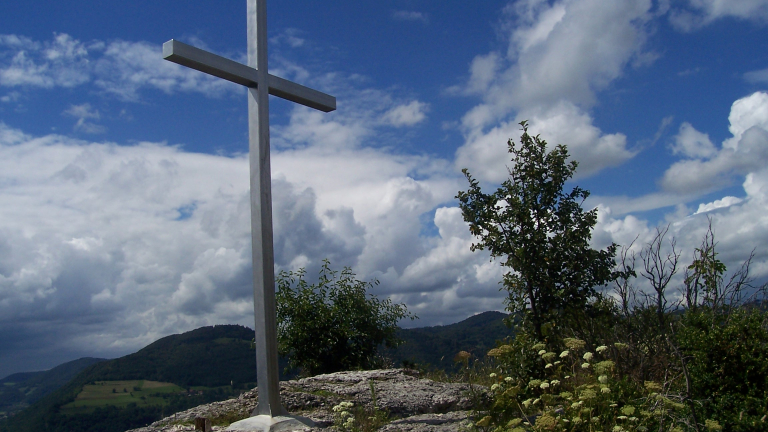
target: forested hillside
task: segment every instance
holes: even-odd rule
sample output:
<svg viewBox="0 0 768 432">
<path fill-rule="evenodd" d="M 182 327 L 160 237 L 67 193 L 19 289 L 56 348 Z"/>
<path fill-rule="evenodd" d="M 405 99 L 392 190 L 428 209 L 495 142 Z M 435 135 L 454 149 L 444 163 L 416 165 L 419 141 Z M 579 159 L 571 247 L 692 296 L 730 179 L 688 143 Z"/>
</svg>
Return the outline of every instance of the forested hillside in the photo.
<svg viewBox="0 0 768 432">
<path fill-rule="evenodd" d="M 487 351 L 495 346 L 496 341 L 511 335 L 511 331 L 503 322 L 508 315 L 500 312 L 489 311 L 471 317 L 458 323 L 442 326 L 407 329 L 401 329 L 399 336 L 407 342 L 395 350 L 390 351 L 390 356 L 394 361 L 396 366 L 402 366 L 404 362 L 410 365 L 425 367 L 431 367 L 446 371 L 452 371 L 458 366 L 453 360 L 456 353 L 460 351 L 467 351 L 478 357 L 484 356 Z"/>
</svg>

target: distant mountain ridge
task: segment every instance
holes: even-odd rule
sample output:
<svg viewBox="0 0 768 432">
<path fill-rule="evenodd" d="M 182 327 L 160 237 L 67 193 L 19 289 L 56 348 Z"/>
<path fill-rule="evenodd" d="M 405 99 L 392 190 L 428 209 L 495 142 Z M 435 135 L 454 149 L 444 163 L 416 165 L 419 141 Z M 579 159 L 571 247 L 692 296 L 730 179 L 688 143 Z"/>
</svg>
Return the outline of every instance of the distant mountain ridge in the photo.
<svg viewBox="0 0 768 432">
<path fill-rule="evenodd" d="M 87 357 L 61 364 L 47 371 L 24 372 L 12 374 L 0 380 L 0 412 L 15 412 L 25 408 L 69 382 L 79 373 L 88 366 L 105 361 L 105 359 Z"/>
<path fill-rule="evenodd" d="M 495 346 L 496 341 L 511 335 L 511 330 L 503 323 L 508 314 L 495 311 L 488 311 L 470 317 L 460 322 L 448 325 L 407 329 L 400 329 L 399 336 L 407 342 L 389 353 L 395 362 L 395 366 L 402 366 L 403 361 L 424 366 L 429 365 L 433 367 L 447 371 L 454 370 L 455 366 L 452 358 L 460 351 L 466 351 L 478 357 L 484 356 L 486 352 Z"/>
<path fill-rule="evenodd" d="M 87 373 L 89 381 L 141 380 L 140 379 L 173 383 L 182 386 L 204 386 L 211 387 L 238 383 L 255 382 L 255 352 L 251 344 L 254 334 L 254 330 L 238 325 L 217 325 L 195 329 L 185 333 L 167 336 L 148 345 L 135 353 L 98 365 Z"/>
<path fill-rule="evenodd" d="M 162 338 L 134 353 L 117 359 L 105 361 L 98 359 L 84 368 L 67 382 L 25 410 L 10 418 L 0 422 L 0 432 L 18 432 L 43 430 L 77 432 L 77 424 L 87 423 L 92 426 L 103 418 L 77 422 L 59 412 L 59 407 L 74 400 L 84 385 L 98 381 L 147 380 L 173 383 L 186 388 L 193 386 L 213 387 L 234 384 L 235 388 L 247 389 L 255 386 L 256 369 L 254 348 L 251 343 L 254 336 L 253 330 L 239 325 L 216 325 Z M 510 335 L 510 330 L 504 326 L 503 319 L 508 315 L 500 312 L 484 312 L 455 324 L 423 328 L 401 329 L 399 334 L 407 343 L 386 353 L 394 360 L 396 366 L 402 366 L 404 361 L 411 364 L 428 365 L 449 371 L 454 367 L 453 356 L 462 350 L 481 356 L 495 345 L 495 341 Z M 141 426 L 145 420 L 161 414 L 159 409 L 154 412 L 134 407 L 135 413 L 126 413 L 124 408 L 111 414 L 120 417 L 120 421 L 101 423 L 95 430 L 106 431 L 119 431 Z M 40 373 L 20 373 L 5 378 L 17 377 L 37 379 Z M 47 373 L 74 362 L 70 362 L 53 369 Z"/>
</svg>

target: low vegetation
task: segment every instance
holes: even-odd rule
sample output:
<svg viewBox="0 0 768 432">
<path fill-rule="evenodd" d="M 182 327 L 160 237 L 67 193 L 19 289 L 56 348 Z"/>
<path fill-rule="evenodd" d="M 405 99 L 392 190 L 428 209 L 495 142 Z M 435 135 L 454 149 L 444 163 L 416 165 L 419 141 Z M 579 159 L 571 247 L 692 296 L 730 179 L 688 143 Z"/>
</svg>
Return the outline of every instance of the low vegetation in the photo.
<svg viewBox="0 0 768 432">
<path fill-rule="evenodd" d="M 343 401 L 336 405 L 332 408 L 335 428 L 341 432 L 374 432 L 391 420 L 388 412 L 379 408 L 377 404 L 375 383 L 371 381 L 370 386 L 372 406 L 358 405 L 351 401 Z"/>
</svg>

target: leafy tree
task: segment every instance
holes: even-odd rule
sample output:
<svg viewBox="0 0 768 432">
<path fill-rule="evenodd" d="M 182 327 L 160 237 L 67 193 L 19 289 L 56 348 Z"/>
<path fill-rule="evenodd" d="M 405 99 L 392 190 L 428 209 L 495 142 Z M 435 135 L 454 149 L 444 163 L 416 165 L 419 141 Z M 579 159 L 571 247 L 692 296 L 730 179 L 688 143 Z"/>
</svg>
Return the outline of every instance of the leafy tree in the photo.
<svg viewBox="0 0 768 432">
<path fill-rule="evenodd" d="M 487 249 L 493 258 L 501 258 L 501 264 L 511 270 L 504 274 L 503 285 L 508 292 L 507 309 L 511 312 L 526 311 L 529 321 L 538 337 L 542 338 L 542 325 L 552 318 L 585 310 L 591 300 L 599 296 L 594 287 L 608 283 L 618 275 L 613 272 L 615 265 L 616 244 L 612 244 L 605 250 L 594 250 L 589 245 L 592 230 L 597 220 L 597 209 L 586 212 L 580 206 L 590 193 L 576 186 L 569 194 L 563 191 L 564 183 L 573 176 L 577 166 L 575 161 L 567 162 L 568 154 L 566 147 L 560 144 L 547 153 L 546 142 L 538 136 L 529 135 L 526 121 L 520 123 L 523 132 L 518 146 L 512 140 L 508 140 L 508 150 L 512 157 L 512 167 L 508 169 L 510 177 L 492 194 L 483 193 L 479 184 L 466 169 L 462 170 L 469 182 L 469 190 L 457 194 L 464 219 L 470 226 L 470 232 L 480 240 L 471 247 L 473 251 Z"/>
<path fill-rule="evenodd" d="M 329 261 L 325 260 L 317 284 L 310 285 L 305 279 L 306 272 L 303 268 L 295 272 L 280 271 L 276 283 L 276 302 L 278 325 L 278 341 L 280 354 L 289 356 L 289 368 L 299 368 L 305 376 L 348 370 L 376 368 L 382 365 L 382 359 L 376 356 L 380 344 L 393 348 L 403 342 L 396 336 L 398 321 L 404 317 L 417 318 L 408 312 L 404 304 L 394 304 L 390 299 L 380 300 L 366 291 L 379 281 L 365 282 L 356 279 L 350 268 L 346 267 L 340 272 L 331 270 Z"/>
</svg>

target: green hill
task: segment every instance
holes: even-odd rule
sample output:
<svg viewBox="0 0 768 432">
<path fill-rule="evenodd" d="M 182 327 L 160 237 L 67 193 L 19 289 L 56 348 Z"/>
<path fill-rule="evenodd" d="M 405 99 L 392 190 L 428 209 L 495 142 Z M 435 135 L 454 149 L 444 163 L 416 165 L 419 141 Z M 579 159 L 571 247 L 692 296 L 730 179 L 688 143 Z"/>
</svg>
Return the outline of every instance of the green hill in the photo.
<svg viewBox="0 0 768 432">
<path fill-rule="evenodd" d="M 88 366 L 67 383 L 17 414 L 0 422 L 0 432 L 19 432 L 39 430 L 69 432 L 92 430 L 105 431 L 122 431 L 147 424 L 166 415 L 198 405 L 235 396 L 244 390 L 255 386 L 255 352 L 251 345 L 254 331 L 242 326 L 224 325 L 197 329 L 186 333 L 165 337 L 128 356 L 98 363 Z M 124 407 L 108 404 L 85 413 L 70 415 L 62 413 L 61 407 L 75 401 L 86 386 L 98 382 L 127 381 L 142 380 L 172 383 L 186 389 L 195 387 L 195 394 L 169 394 L 160 405 L 144 406 L 132 403 Z"/>
<path fill-rule="evenodd" d="M 453 371 L 456 366 L 453 361 L 454 356 L 460 351 L 467 351 L 476 356 L 481 357 L 489 350 L 495 346 L 495 342 L 511 335 L 511 330 L 507 328 L 503 321 L 508 315 L 500 312 L 488 311 L 451 325 L 406 329 L 400 329 L 399 336 L 407 342 L 395 350 L 389 351 L 389 355 L 398 367 L 405 362 L 426 366 L 430 366 L 447 371 Z"/>
<path fill-rule="evenodd" d="M 133 354 L 100 364 L 88 372 L 87 381 L 147 380 L 173 383 L 183 387 L 196 386 L 212 387 L 255 382 L 255 352 L 251 345 L 254 335 L 254 331 L 246 327 L 235 325 L 218 325 L 211 327 L 205 327 L 181 334 L 168 336 L 158 340 Z"/>
<path fill-rule="evenodd" d="M 201 328 L 186 333 L 164 337 L 133 354 L 113 360 L 99 362 L 86 367 L 70 381 L 14 416 L 0 422 L 0 432 L 50 431 L 73 432 L 92 430 L 121 432 L 128 429 L 139 427 L 183 409 L 234 396 L 254 386 L 256 373 L 255 352 L 251 344 L 254 334 L 253 330 L 238 325 L 221 325 Z M 399 367 L 405 361 L 449 370 L 454 367 L 452 360 L 457 351 L 465 350 L 481 356 L 494 345 L 495 341 L 511 334 L 502 321 L 506 315 L 498 312 L 486 312 L 452 325 L 400 330 L 400 335 L 407 343 L 388 353 Z M 155 405 L 131 403 L 118 406 L 107 401 L 87 412 L 72 414 L 71 410 L 62 407 L 75 401 L 87 386 L 92 389 L 95 383 L 140 380 L 171 383 L 188 390 L 194 387 L 195 393 L 179 394 L 175 392 L 163 395 L 161 404 Z M 36 380 L 39 375 L 14 374 Z"/>
</svg>

